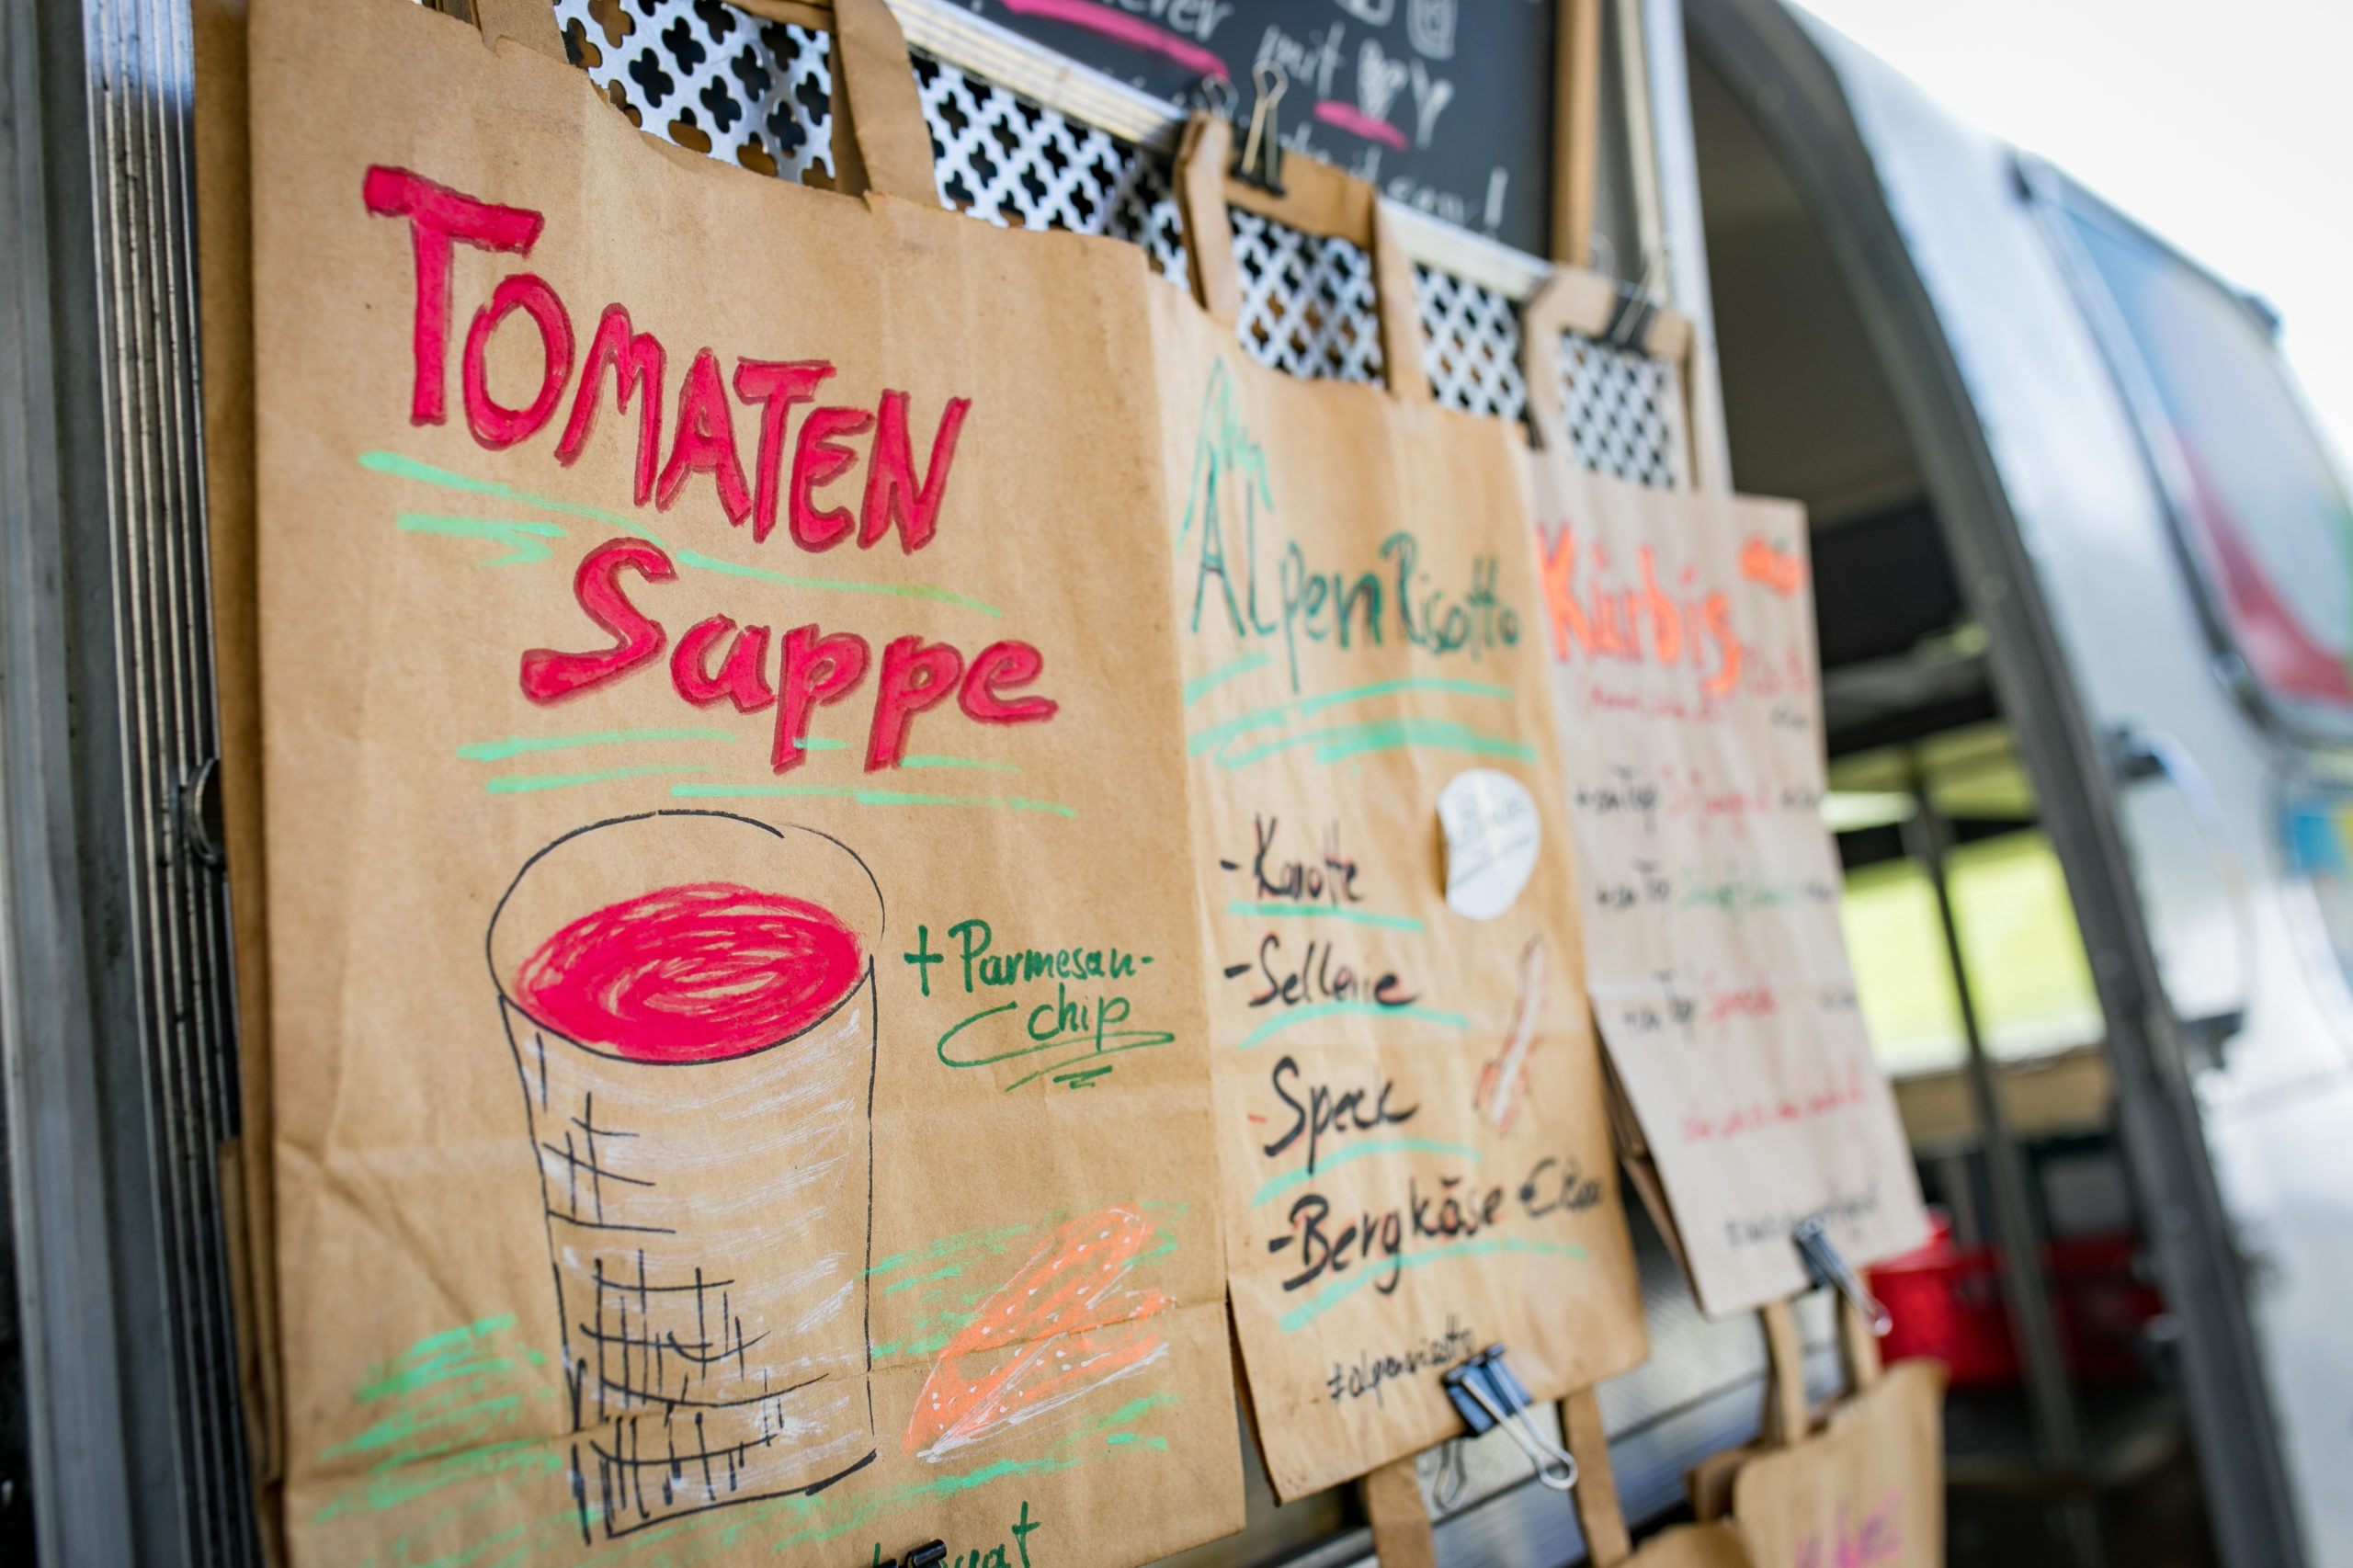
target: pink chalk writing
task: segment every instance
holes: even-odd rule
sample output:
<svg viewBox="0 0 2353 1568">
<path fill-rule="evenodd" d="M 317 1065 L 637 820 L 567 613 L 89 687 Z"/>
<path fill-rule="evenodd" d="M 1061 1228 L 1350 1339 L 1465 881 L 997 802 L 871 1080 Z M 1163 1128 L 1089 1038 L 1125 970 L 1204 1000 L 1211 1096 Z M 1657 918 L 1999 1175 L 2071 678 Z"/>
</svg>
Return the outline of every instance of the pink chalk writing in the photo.
<svg viewBox="0 0 2353 1568">
<path fill-rule="evenodd" d="M 1324 100 L 1316 103 L 1313 112 L 1318 120 L 1367 139 L 1380 142 L 1399 151 L 1407 150 L 1410 142 L 1404 131 L 1384 119 L 1367 114 L 1354 106 L 1339 101 Z"/>
<path fill-rule="evenodd" d="M 1860 1519 L 1850 1519 L 1848 1504 L 1842 1499 L 1837 1506 L 1836 1522 L 1827 1536 L 1819 1530 L 1804 1537 L 1792 1558 L 1792 1568 L 1869 1568 L 1899 1561 L 1904 1551 L 1899 1515 L 1902 1499 L 1901 1487 L 1891 1487 Z"/>
</svg>

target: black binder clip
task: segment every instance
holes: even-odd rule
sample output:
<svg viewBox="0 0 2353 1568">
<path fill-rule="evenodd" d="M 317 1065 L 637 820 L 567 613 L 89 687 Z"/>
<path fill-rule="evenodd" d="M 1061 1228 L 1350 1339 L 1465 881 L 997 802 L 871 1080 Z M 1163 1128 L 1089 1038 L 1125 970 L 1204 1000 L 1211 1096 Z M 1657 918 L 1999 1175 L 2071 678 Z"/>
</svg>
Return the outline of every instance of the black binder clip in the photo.
<svg viewBox="0 0 2353 1568">
<path fill-rule="evenodd" d="M 1505 1362 L 1505 1348 L 1498 1344 L 1478 1354 L 1444 1374 L 1442 1381 L 1453 1404 L 1474 1437 L 1501 1426 L 1534 1462 L 1538 1481 L 1549 1488 L 1564 1494 L 1574 1489 L 1578 1472 L 1574 1458 L 1544 1437 L 1525 1414 L 1534 1399 Z"/>
<path fill-rule="evenodd" d="M 1620 281 L 1615 284 L 1617 298 L 1612 315 L 1603 332 L 1601 340 L 1610 348 L 1630 352 L 1641 350 L 1651 324 L 1658 313 L 1659 306 L 1646 290 L 1636 284 Z"/>
<path fill-rule="evenodd" d="M 1827 1214 L 1815 1214 L 1793 1226 L 1791 1236 L 1815 1285 L 1833 1289 L 1846 1298 L 1876 1336 L 1884 1336 L 1892 1328 L 1892 1318 L 1884 1306 L 1875 1298 L 1827 1236 Z"/>
<path fill-rule="evenodd" d="M 936 1568 L 945 1561 L 949 1551 L 943 1540 L 936 1540 L 910 1551 L 904 1559 L 905 1568 Z"/>
<path fill-rule="evenodd" d="M 1269 62 L 1255 66 L 1252 79 L 1256 91 L 1247 131 L 1239 156 L 1230 171 L 1234 177 L 1275 196 L 1285 195 L 1281 180 L 1281 148 L 1278 134 L 1277 107 L 1288 89 L 1288 74 L 1280 64 Z"/>
</svg>

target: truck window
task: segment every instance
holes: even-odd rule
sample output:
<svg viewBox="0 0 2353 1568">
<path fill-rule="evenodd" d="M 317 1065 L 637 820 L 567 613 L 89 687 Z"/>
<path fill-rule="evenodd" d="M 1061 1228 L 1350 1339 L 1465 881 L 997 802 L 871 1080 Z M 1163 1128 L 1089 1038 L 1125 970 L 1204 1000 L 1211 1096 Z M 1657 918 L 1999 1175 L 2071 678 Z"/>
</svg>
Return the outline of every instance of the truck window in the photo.
<svg viewBox="0 0 2353 1568">
<path fill-rule="evenodd" d="M 2353 676 L 2348 676 L 2348 641 L 2353 641 L 2353 526 L 2339 475 L 2279 365 L 2266 321 L 2253 305 L 2086 195 L 2069 187 L 2060 202 L 2064 222 L 2114 312 L 2090 302 L 2172 503 L 2181 544 L 2217 640 L 2241 658 L 2268 705 L 2353 726 Z"/>
</svg>

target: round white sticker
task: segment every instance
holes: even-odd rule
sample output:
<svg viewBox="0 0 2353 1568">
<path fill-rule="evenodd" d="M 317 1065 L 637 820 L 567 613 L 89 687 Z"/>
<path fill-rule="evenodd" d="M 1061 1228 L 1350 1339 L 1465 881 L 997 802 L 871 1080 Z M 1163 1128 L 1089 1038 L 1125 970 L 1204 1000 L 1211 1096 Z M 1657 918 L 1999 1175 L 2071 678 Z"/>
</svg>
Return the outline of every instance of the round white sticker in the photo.
<svg viewBox="0 0 2353 1568">
<path fill-rule="evenodd" d="M 1542 833 L 1535 799 L 1518 779 L 1494 769 L 1475 768 L 1459 774 L 1443 788 L 1437 804 L 1447 847 L 1446 900 L 1450 908 L 1471 919 L 1493 919 L 1506 911 L 1530 879 L 1538 858 Z"/>
</svg>

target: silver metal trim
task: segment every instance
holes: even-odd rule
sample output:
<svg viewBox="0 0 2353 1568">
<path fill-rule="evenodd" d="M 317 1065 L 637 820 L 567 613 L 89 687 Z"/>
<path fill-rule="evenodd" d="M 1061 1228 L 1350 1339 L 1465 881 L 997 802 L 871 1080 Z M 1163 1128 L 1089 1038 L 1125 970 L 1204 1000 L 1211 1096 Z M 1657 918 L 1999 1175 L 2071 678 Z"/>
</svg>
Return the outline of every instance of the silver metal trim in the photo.
<svg viewBox="0 0 2353 1568">
<path fill-rule="evenodd" d="M 243 1422 L 218 1160 L 238 1108 L 226 888 L 179 840 L 173 808 L 181 785 L 216 748 L 198 381 L 189 12 L 185 0 L 0 0 L 0 1039 L 30 1437 L 27 1494 L 42 1562 L 258 1563 Z"/>
<path fill-rule="evenodd" d="M 2108 1026 L 2120 1142 L 2146 1213 L 2161 1285 L 2183 1327 L 2177 1363 L 2216 1546 L 2233 1568 L 2298 1568 L 2306 1562 L 2237 1256 L 2180 1040 L 2180 1023 L 2167 1008 L 2119 821 L 2103 744 L 2085 710 L 2070 653 L 1961 367 L 1946 300 L 1930 294 L 1910 251 L 1891 195 L 1831 61 L 1779 0 L 1685 0 L 1692 45 L 1746 102 L 1768 92 L 1781 107 L 1760 129 L 1828 240 L 1919 454 L 1943 538 L 1972 611 L 1987 629 L 1995 693 L 2028 764 L 2050 841 L 2059 854 Z"/>
</svg>

